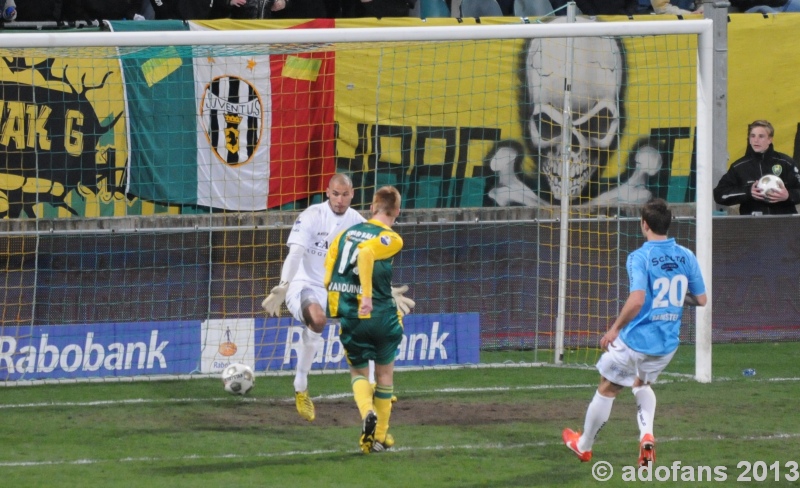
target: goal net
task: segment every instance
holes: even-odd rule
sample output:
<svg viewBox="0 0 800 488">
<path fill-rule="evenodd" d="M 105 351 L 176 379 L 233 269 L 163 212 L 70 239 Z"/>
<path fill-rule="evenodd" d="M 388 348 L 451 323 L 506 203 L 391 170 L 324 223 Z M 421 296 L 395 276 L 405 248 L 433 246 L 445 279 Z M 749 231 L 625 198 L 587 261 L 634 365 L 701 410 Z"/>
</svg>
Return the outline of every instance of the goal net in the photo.
<svg viewBox="0 0 800 488">
<path fill-rule="evenodd" d="M 598 342 L 627 297 L 626 255 L 641 245 L 638 208 L 652 196 L 669 200 L 677 217 L 670 234 L 697 252 L 710 287 L 711 176 L 710 145 L 710 21 L 608 21 L 545 19 L 532 23 L 508 18 L 474 21 L 401 19 L 376 29 L 374 21 L 311 21 L 305 24 L 252 22 L 152 23 L 110 22 L 104 32 L 14 34 L 0 48 L 0 216 L 0 264 L 5 282 L 1 292 L 0 378 L 7 383 L 155 378 L 216 374 L 233 361 L 249 364 L 260 374 L 293 372 L 302 327 L 283 306 L 280 318 L 266 317 L 259 304 L 278 281 L 292 224 L 306 206 L 324 201 L 327 182 L 334 172 L 346 173 L 354 183 L 353 207 L 366 213 L 375 189 L 390 183 L 401 191 L 404 209 L 396 227 L 406 244 L 394 262 L 395 284 L 407 284 L 417 309 L 404 319 L 406 333 L 397 355 L 397 367 L 442 367 L 510 363 L 593 363 L 599 355 Z M 686 311 L 682 339 L 698 344 L 698 379 L 710 381 L 710 310 Z M 313 366 L 317 372 L 347 369 L 333 323 Z"/>
</svg>

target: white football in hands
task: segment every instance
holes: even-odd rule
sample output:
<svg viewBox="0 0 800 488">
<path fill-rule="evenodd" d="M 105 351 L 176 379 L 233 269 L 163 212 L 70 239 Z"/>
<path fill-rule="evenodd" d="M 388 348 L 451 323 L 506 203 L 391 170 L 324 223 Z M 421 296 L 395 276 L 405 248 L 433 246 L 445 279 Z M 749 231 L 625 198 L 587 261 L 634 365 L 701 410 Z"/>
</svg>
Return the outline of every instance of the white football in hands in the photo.
<svg viewBox="0 0 800 488">
<path fill-rule="evenodd" d="M 765 194 L 770 191 L 773 190 L 779 191 L 783 186 L 783 181 L 777 176 L 769 174 L 760 178 L 757 184 L 757 187 L 762 190 Z"/>
</svg>

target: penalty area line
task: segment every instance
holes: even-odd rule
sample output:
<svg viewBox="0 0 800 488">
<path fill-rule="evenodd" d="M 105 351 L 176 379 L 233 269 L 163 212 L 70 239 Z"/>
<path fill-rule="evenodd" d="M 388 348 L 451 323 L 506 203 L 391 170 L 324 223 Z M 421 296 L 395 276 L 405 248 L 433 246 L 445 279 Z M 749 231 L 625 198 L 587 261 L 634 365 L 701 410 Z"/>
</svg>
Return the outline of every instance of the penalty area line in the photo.
<svg viewBox="0 0 800 488">
<path fill-rule="evenodd" d="M 13 468 L 82 465 L 97 465 L 113 463 L 165 463 L 183 461 L 206 461 L 240 459 L 270 459 L 300 456 L 355 454 L 361 453 L 356 449 L 345 450 L 327 449 L 304 451 L 290 451 L 275 453 L 266 453 L 203 455 L 196 454 L 174 457 L 156 457 L 152 456 L 132 457 L 117 459 L 85 459 L 63 460 L 21 461 L 0 461 L 0 468 Z M 466 451 L 485 450 L 517 450 L 527 448 L 546 448 L 564 446 L 562 441 L 539 441 L 538 442 L 511 444 L 495 443 L 477 444 L 394 447 L 382 454 L 434 451 L 449 451 L 462 450 Z M 722 435 L 703 437 L 667 437 L 658 439 L 659 443 L 693 442 L 760 441 L 779 441 L 800 438 L 800 433 L 777 433 L 777 434 L 758 436 L 726 436 Z M 603 441 L 596 444 L 602 445 Z"/>
<path fill-rule="evenodd" d="M 214 397 L 210 398 L 190 398 L 158 399 L 146 398 L 76 402 L 46 402 L 11 404 L 0 404 L 0 410 L 11 409 L 67 407 L 102 407 L 120 405 L 151 404 L 186 403 L 219 402 L 230 401 L 229 397 Z M 514 392 L 550 390 L 585 389 L 597 387 L 597 383 L 582 383 L 580 384 L 544 384 L 517 386 L 472 387 L 455 387 L 419 390 L 396 390 L 397 396 L 410 395 L 420 396 L 425 395 L 475 393 Z M 288 396 L 284 398 L 241 397 L 238 401 L 258 403 L 294 403 L 294 397 Z M 747 381 L 770 383 L 781 382 L 800 382 L 800 377 L 781 377 L 779 378 L 754 378 Z M 674 375 L 673 379 L 659 379 L 653 386 L 677 383 L 691 383 L 693 379 L 678 375 Z M 352 398 L 352 392 L 311 396 L 316 400 L 337 400 L 345 398 Z M 714 382 L 729 382 L 735 379 L 726 377 L 714 378 Z"/>
</svg>

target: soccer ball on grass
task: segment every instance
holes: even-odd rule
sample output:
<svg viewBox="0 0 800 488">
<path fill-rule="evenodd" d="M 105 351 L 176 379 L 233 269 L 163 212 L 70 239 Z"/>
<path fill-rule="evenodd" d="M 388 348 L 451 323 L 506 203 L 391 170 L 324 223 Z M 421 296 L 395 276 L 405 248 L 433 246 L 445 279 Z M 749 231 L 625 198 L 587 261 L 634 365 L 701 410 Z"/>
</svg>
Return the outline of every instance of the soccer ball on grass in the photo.
<svg viewBox="0 0 800 488">
<path fill-rule="evenodd" d="M 246 365 L 239 363 L 232 363 L 223 369 L 221 377 L 225 391 L 233 395 L 245 395 L 254 387 L 255 377 L 252 368 Z"/>
<path fill-rule="evenodd" d="M 772 174 L 768 174 L 760 178 L 756 186 L 765 193 L 771 190 L 779 190 L 783 184 L 781 179 L 779 177 Z"/>
</svg>

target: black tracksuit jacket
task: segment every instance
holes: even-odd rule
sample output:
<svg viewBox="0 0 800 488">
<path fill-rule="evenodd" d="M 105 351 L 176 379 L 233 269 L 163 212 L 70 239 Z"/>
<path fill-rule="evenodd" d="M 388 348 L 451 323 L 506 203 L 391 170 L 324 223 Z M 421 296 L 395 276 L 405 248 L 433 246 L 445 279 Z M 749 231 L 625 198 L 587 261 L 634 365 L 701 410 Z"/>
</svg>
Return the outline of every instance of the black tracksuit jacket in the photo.
<svg viewBox="0 0 800 488">
<path fill-rule="evenodd" d="M 774 151 L 772 143 L 764 153 L 756 153 L 749 144 L 745 156 L 734 162 L 729 168 L 727 172 L 720 180 L 713 192 L 716 203 L 727 206 L 740 205 L 739 214 L 748 215 L 754 212 L 761 212 L 765 215 L 772 214 L 797 214 L 796 205 L 800 204 L 800 171 L 794 161 L 788 155 Z M 783 202 L 771 203 L 755 200 L 751 195 L 751 187 L 754 182 L 767 174 L 774 174 L 780 177 L 789 193 L 789 199 Z"/>
</svg>

